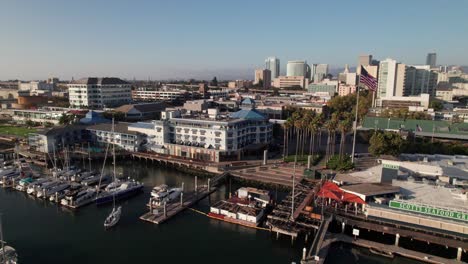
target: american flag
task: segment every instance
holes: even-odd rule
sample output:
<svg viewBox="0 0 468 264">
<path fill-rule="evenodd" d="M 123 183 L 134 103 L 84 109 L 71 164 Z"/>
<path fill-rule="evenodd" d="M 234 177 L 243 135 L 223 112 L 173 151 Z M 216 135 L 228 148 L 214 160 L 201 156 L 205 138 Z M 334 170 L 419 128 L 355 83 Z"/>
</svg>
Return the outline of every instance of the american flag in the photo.
<svg viewBox="0 0 468 264">
<path fill-rule="evenodd" d="M 359 81 L 364 84 L 372 91 L 376 91 L 377 87 L 377 79 L 368 73 L 364 67 L 362 65 L 361 68 L 361 72 Z"/>
</svg>

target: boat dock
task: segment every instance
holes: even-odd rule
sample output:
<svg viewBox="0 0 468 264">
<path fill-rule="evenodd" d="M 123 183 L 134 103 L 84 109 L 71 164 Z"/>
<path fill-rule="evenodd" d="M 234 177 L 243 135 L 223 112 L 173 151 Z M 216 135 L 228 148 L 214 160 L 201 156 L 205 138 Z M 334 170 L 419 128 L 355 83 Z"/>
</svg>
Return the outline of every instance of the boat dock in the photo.
<svg viewBox="0 0 468 264">
<path fill-rule="evenodd" d="M 302 179 L 302 181 L 295 186 L 294 201 L 291 193 L 280 203 L 276 205 L 271 214 L 267 216 L 267 224 L 271 229 L 271 231 L 277 233 L 277 237 L 281 234 L 291 236 L 292 241 L 297 238 L 300 233 L 305 234 L 307 238 L 311 232 L 316 232 L 319 228 L 322 219 L 313 217 L 310 215 L 315 215 L 305 209 L 312 201 L 318 189 L 319 181 Z M 294 205 L 294 213 L 292 213 L 292 208 Z"/>
<path fill-rule="evenodd" d="M 161 224 L 166 221 L 173 217 L 184 210 L 188 208 L 217 190 L 215 187 L 202 186 L 198 187 L 197 191 L 194 191 L 186 193 L 182 193 L 181 196 L 180 202 L 177 201 L 173 203 L 170 203 L 157 209 L 151 208 L 150 207 L 150 211 L 141 216 L 140 219 L 154 224 Z"/>
<path fill-rule="evenodd" d="M 183 192 L 180 197 L 180 201 L 175 201 L 159 208 L 152 208 L 150 201 L 149 205 L 150 211 L 141 216 L 140 219 L 154 224 L 160 224 L 168 220 L 211 194 L 217 190 L 217 185 L 229 174 L 223 173 L 212 178 L 208 179 L 208 184 L 203 186 L 197 186 L 197 177 L 195 177 L 195 190 L 190 192 Z"/>
</svg>

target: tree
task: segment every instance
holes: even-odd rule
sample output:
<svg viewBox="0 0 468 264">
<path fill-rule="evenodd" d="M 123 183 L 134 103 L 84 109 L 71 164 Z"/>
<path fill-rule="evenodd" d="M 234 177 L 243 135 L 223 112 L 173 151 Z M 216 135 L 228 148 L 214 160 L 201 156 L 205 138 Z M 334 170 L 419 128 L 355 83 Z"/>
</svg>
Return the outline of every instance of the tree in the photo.
<svg viewBox="0 0 468 264">
<path fill-rule="evenodd" d="M 338 124 L 338 129 L 340 130 L 341 134 L 341 136 L 339 154 L 340 159 L 342 159 L 345 151 L 345 144 L 346 134 L 351 130 L 353 122 L 352 113 L 346 112 L 342 113 L 342 117 Z"/>
<path fill-rule="evenodd" d="M 443 108 L 443 103 L 437 100 L 433 100 L 432 102 L 431 100 L 430 107 L 431 109 L 432 107 L 435 111 L 439 111 L 443 110 L 444 106 Z"/>
<path fill-rule="evenodd" d="M 210 86 L 218 86 L 218 81 L 216 76 L 215 76 L 210 83 Z"/>
<path fill-rule="evenodd" d="M 387 131 L 383 132 L 382 131 L 378 131 L 373 134 L 370 140 L 370 145 L 368 149 L 371 154 L 375 156 L 386 155 L 391 155 L 395 156 L 399 155 L 402 148 L 404 142 L 402 138 L 399 133 Z"/>
</svg>

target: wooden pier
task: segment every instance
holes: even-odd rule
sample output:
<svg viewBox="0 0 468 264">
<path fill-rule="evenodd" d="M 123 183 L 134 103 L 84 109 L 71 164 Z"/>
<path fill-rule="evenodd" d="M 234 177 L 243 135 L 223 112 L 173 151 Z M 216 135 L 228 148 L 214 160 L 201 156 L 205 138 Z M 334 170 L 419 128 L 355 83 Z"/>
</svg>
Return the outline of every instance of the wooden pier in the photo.
<svg viewBox="0 0 468 264">
<path fill-rule="evenodd" d="M 156 224 L 161 224 L 166 221 L 173 217 L 179 213 L 203 199 L 212 193 L 216 191 L 216 187 L 200 186 L 197 191 L 194 191 L 182 194 L 180 201 L 175 201 L 159 208 L 155 209 L 150 207 L 150 211 L 146 213 L 140 217 L 141 220 Z"/>
</svg>

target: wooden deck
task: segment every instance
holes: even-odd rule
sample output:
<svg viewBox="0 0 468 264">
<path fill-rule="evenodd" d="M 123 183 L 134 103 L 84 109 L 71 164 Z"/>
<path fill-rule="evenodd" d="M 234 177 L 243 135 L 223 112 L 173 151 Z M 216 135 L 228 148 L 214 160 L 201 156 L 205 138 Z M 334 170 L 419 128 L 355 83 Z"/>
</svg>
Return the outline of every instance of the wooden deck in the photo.
<svg viewBox="0 0 468 264">
<path fill-rule="evenodd" d="M 146 213 L 140 217 L 141 220 L 156 224 L 161 224 L 166 221 L 173 217 L 179 213 L 203 199 L 212 193 L 216 191 L 216 187 L 210 187 L 209 190 L 207 186 L 202 186 L 198 188 L 198 192 L 193 191 L 189 192 L 183 194 L 183 201 L 181 204 L 180 200 L 166 205 L 166 211 L 163 207 L 156 209 L 152 209 L 152 211 Z"/>
</svg>

